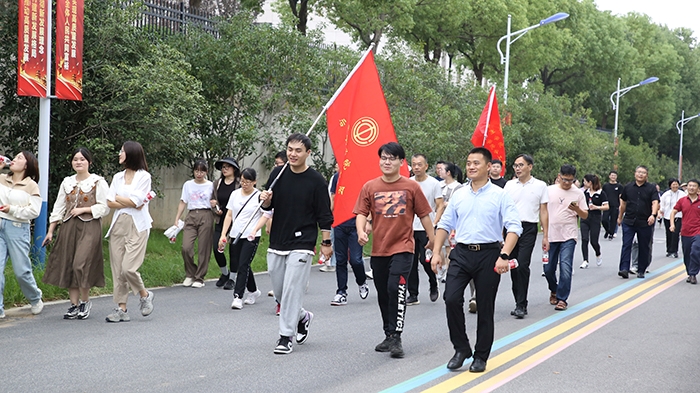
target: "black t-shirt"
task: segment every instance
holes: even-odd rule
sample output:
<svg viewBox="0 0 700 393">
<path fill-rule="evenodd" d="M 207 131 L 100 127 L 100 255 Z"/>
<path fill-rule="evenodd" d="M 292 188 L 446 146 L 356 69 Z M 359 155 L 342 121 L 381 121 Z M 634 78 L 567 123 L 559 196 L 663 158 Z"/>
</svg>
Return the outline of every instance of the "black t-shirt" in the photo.
<svg viewBox="0 0 700 393">
<path fill-rule="evenodd" d="M 238 182 L 234 181 L 230 184 L 227 185 L 223 179 L 222 179 L 218 185 L 217 194 L 217 198 L 222 214 L 220 217 L 224 217 L 227 213 L 227 207 L 228 203 L 231 193 L 238 188 Z M 224 219 L 220 220 L 220 224 L 223 225 L 223 220 Z"/>
<path fill-rule="evenodd" d="M 622 185 L 619 183 L 605 183 L 602 187 L 603 192 L 607 195 L 609 204 L 611 208 L 619 208 L 619 198 L 621 194 L 622 189 Z"/>
<path fill-rule="evenodd" d="M 621 193 L 621 200 L 626 201 L 626 208 L 623 223 L 630 226 L 648 226 L 647 220 L 652 214 L 652 201 L 659 201 L 659 196 L 654 183 L 646 182 L 639 187 L 634 180 L 624 186 Z"/>
<path fill-rule="evenodd" d="M 506 184 L 506 179 L 503 177 L 498 178 L 500 179 L 496 179 L 490 178 L 490 181 L 494 184 L 500 187 L 500 188 L 504 188 Z"/>
<path fill-rule="evenodd" d="M 592 215 L 600 215 L 603 213 L 599 210 L 591 210 L 589 205 L 595 205 L 599 207 L 603 205 L 603 203 L 607 202 L 609 203 L 607 195 L 604 191 L 598 192 L 594 192 L 592 195 L 589 190 L 585 190 L 584 193 L 586 200 L 588 208 L 589 206 L 588 214 L 589 218 Z"/>
<path fill-rule="evenodd" d="M 330 198 L 325 178 L 312 168 L 308 168 L 303 173 L 295 173 L 289 168 L 285 168 L 284 172 L 280 177 L 274 187 L 271 205 L 264 210 L 274 209 L 269 248 L 280 251 L 305 250 L 313 251 L 317 241 L 318 229 L 330 230 L 333 222 L 333 217 L 330 207 Z M 272 172 L 268 180 L 268 185 L 272 182 L 283 167 L 276 167 Z"/>
</svg>

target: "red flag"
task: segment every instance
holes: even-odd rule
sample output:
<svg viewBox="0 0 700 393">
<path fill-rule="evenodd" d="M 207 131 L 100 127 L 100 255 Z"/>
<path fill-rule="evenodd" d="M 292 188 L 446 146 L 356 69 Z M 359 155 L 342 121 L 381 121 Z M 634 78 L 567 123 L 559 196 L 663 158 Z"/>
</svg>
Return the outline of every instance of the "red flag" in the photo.
<svg viewBox="0 0 700 393">
<path fill-rule="evenodd" d="M 56 7 L 56 82 L 55 93 L 58 99 L 82 100 L 83 66 L 82 56 L 83 42 L 83 23 L 84 5 L 83 0 L 58 0 Z"/>
<path fill-rule="evenodd" d="M 494 159 L 500 159 L 504 164 L 502 167 L 501 177 L 505 174 L 505 168 L 506 158 L 504 140 L 503 136 L 495 91 L 495 87 L 491 87 L 489 97 L 481 115 L 471 140 L 474 147 L 486 147 L 491 153 Z"/>
<path fill-rule="evenodd" d="M 362 187 L 367 181 L 382 175 L 379 165 L 378 148 L 386 143 L 397 141 L 390 115 L 384 96 L 372 52 L 370 50 L 367 56 L 361 62 L 338 93 L 327 111 L 327 124 L 330 140 L 339 168 L 339 175 L 334 202 L 334 227 L 354 217 L 352 211 Z M 406 162 L 400 170 L 402 175 L 409 176 Z"/>
</svg>

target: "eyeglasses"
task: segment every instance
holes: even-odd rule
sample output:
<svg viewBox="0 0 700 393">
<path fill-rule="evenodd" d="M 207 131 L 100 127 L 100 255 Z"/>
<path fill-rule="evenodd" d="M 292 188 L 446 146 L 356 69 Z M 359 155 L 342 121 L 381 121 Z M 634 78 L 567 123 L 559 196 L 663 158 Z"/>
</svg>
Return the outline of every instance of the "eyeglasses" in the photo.
<svg viewBox="0 0 700 393">
<path fill-rule="evenodd" d="M 197 173 L 205 174 L 208 172 L 201 170 L 195 170 L 192 172 Z"/>
<path fill-rule="evenodd" d="M 519 163 L 517 164 L 513 164 L 513 168 L 516 169 L 522 168 L 526 165 L 525 164 Z"/>
<path fill-rule="evenodd" d="M 571 183 L 575 182 L 576 179 L 574 178 L 569 179 L 561 177 L 561 179 L 560 177 L 561 182 L 566 183 Z"/>
<path fill-rule="evenodd" d="M 398 160 L 398 157 L 392 156 L 380 156 L 380 161 L 393 161 Z"/>
<path fill-rule="evenodd" d="M 254 181 L 242 180 L 241 179 L 240 183 L 242 186 L 245 185 L 251 185 L 255 183 Z"/>
</svg>

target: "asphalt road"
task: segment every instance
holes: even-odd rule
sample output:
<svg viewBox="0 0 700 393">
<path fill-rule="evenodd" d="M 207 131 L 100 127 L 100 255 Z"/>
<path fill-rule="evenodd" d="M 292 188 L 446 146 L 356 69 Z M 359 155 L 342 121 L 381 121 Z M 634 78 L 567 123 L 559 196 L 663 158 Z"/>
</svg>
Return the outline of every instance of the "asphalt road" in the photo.
<svg viewBox="0 0 700 393">
<path fill-rule="evenodd" d="M 429 302 L 426 274 L 421 273 L 421 305 L 408 307 L 403 338 L 405 359 L 393 359 L 372 349 L 384 338 L 373 285 L 368 300 L 360 300 L 355 282 L 349 283 L 349 304 L 338 308 L 328 305 L 335 292 L 335 275 L 313 268 L 304 306 L 315 314 L 307 344 L 294 346 L 293 354 L 273 355 L 278 328 L 273 298 L 261 297 L 257 303 L 236 311 L 230 308 L 232 292 L 216 288 L 211 281 L 202 290 L 178 286 L 155 289 L 155 311 L 147 318 L 139 316 L 137 297 L 129 298 L 131 323 L 108 324 L 103 320 L 113 307 L 111 296 L 95 299 L 89 320 L 62 320 L 67 302 L 47 304 L 42 314 L 33 317 L 27 308 L 7 310 L 7 320 L 0 320 L 0 392 L 358 392 L 444 391 L 555 392 L 697 392 L 695 378 L 700 362 L 698 343 L 700 320 L 697 287 L 686 283 L 681 261 L 665 257 L 663 228 L 658 228 L 655 235 L 654 258 L 647 278 L 623 280 L 616 276 L 621 240 L 602 240 L 604 263 L 582 271 L 580 249 L 575 254 L 575 271 L 568 310 L 557 313 L 549 303 L 545 279 L 536 273 L 531 278 L 529 316 L 519 321 L 508 315 L 513 308 L 510 277 L 503 276 L 496 305 L 496 342 L 485 374 L 468 373 L 469 359 L 459 372 L 448 372 L 444 366 L 453 353 L 447 331 L 443 301 Z M 256 275 L 260 289 L 266 293 L 270 288 L 268 274 Z M 467 326 L 470 338 L 474 338 L 476 316 L 467 314 Z M 533 271 L 539 273 L 539 251 L 534 251 Z"/>
</svg>

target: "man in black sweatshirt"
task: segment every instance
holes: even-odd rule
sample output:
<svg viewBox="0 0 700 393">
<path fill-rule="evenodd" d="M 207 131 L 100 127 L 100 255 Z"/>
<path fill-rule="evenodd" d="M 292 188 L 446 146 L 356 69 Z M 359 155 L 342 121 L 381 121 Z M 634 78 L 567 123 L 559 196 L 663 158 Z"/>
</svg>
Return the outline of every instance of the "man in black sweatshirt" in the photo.
<svg viewBox="0 0 700 393">
<path fill-rule="evenodd" d="M 261 193 L 262 208 L 266 210 L 274 209 L 273 222 L 270 232 L 270 242 L 267 254 L 267 264 L 274 292 L 280 303 L 279 332 L 280 337 L 274 350 L 275 354 L 287 354 L 292 352 L 293 336 L 296 331 L 296 343 L 302 345 L 308 337 L 310 324 L 314 315 L 303 308 L 303 298 L 308 280 L 319 228 L 322 232 L 322 241 L 321 252 L 326 258 L 330 258 L 333 252 L 330 239 L 330 233 L 333 217 L 330 207 L 330 199 L 325 180 L 319 173 L 307 165 L 306 161 L 311 151 L 311 140 L 305 135 L 296 133 L 289 136 L 286 143 L 289 168 L 277 167 L 272 171 L 268 184 L 284 169 L 273 189 Z"/>
</svg>

